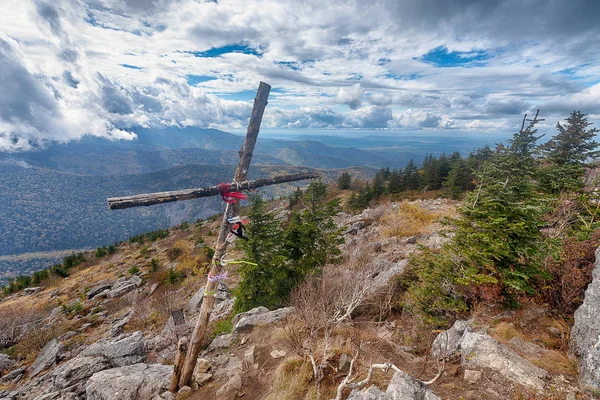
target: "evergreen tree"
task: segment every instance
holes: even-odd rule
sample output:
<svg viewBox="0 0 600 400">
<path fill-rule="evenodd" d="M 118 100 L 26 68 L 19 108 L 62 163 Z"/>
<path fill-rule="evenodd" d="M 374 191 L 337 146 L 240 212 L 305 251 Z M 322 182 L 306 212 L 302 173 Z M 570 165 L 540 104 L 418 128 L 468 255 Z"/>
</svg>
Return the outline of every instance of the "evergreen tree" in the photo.
<svg viewBox="0 0 600 400">
<path fill-rule="evenodd" d="M 378 171 L 373 180 L 373 186 L 372 188 L 373 196 L 378 196 L 384 194 L 386 189 L 386 170 L 382 168 L 380 171 Z"/>
<path fill-rule="evenodd" d="M 404 170 L 404 181 L 406 190 L 418 190 L 420 187 L 420 176 L 418 172 L 418 169 L 413 159 L 411 159 L 407 165 Z"/>
<path fill-rule="evenodd" d="M 443 152 L 437 160 L 437 169 L 435 181 L 435 188 L 441 188 L 444 181 L 448 176 L 451 169 L 451 165 L 448 156 Z"/>
<path fill-rule="evenodd" d="M 437 178 L 438 174 L 438 159 L 433 156 L 433 154 L 427 154 L 422 164 L 423 176 L 423 185 L 429 190 L 436 190 L 440 188 L 440 183 Z"/>
<path fill-rule="evenodd" d="M 543 209 L 532 185 L 532 179 L 536 174 L 536 162 L 534 155 L 537 139 L 535 125 L 538 121 L 537 115 L 527 128 L 523 128 L 508 141 L 508 146 L 498 145 L 496 152 L 477 175 L 479 187 L 468 195 L 460 209 L 461 217 L 453 220 L 455 234 L 451 241 L 444 245 L 439 253 L 425 248 L 423 256 L 411 261 L 418 278 L 412 285 L 407 296 L 408 304 L 430 318 L 434 322 L 453 313 L 464 311 L 470 302 L 480 300 L 514 302 L 520 294 L 531 292 L 540 272 L 537 252 L 541 236 L 539 231 L 540 219 Z"/>
<path fill-rule="evenodd" d="M 274 217 L 274 215 L 266 210 L 266 204 L 260 196 L 253 196 L 251 200 L 252 204 L 249 215 L 250 222 L 247 228 L 248 241 L 240 241 L 240 245 L 246 254 L 245 260 L 256 264 L 240 264 L 239 273 L 242 280 L 235 290 L 236 300 L 234 306 L 235 312 L 243 312 L 258 306 L 274 307 L 280 305 L 286 298 L 289 292 L 294 285 L 294 281 L 285 265 L 285 258 L 282 253 L 282 241 L 283 233 L 279 223 Z"/>
<path fill-rule="evenodd" d="M 455 199 L 459 198 L 459 196 L 469 188 L 470 178 L 470 174 L 467 165 L 466 161 L 461 158 L 455 162 L 446 179 L 444 183 L 444 188 L 447 194 L 451 197 Z"/>
<path fill-rule="evenodd" d="M 341 252 L 336 246 L 344 240 L 339 237 L 340 231 L 333 220 L 333 216 L 340 212 L 339 199 L 325 202 L 326 192 L 326 187 L 321 181 L 315 181 L 310 184 L 306 191 L 306 200 L 310 206 L 300 212 L 293 212 L 289 223 L 284 232 L 284 251 L 291 265 L 291 269 L 296 277 L 296 282 L 308 274 L 316 272 L 327 263 L 335 261 Z"/>
<path fill-rule="evenodd" d="M 592 124 L 587 121 L 587 115 L 574 110 L 566 120 L 568 124 L 562 125 L 559 121 L 556 126 L 558 133 L 540 148 L 549 164 L 543 171 L 541 181 L 542 187 L 551 192 L 555 193 L 565 190 L 576 190 L 582 187 L 582 178 L 584 174 L 584 168 L 588 160 L 600 153 L 597 149 L 599 144 L 593 139 L 598 132 L 596 128 L 588 129 Z"/>
<path fill-rule="evenodd" d="M 339 176 L 337 184 L 339 190 L 346 190 L 350 188 L 351 179 L 351 175 L 348 172 L 344 172 Z"/>
<path fill-rule="evenodd" d="M 398 193 L 404 190 L 404 182 L 403 177 L 402 170 L 394 170 L 390 172 L 390 175 L 388 183 L 388 189 L 387 189 L 389 193 Z"/>
</svg>

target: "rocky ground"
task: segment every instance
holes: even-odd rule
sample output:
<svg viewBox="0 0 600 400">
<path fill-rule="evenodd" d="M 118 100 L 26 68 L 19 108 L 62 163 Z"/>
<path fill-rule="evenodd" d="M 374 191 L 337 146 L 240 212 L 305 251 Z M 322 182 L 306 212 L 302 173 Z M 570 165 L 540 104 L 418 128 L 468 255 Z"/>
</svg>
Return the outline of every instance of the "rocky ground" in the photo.
<svg viewBox="0 0 600 400">
<path fill-rule="evenodd" d="M 345 233 L 344 254 L 367 254 L 368 274 L 361 278 L 363 298 L 347 319 L 333 326 L 326 342 L 315 342 L 323 377 L 317 385 L 308 355 L 315 355 L 294 337 L 299 326 L 299 310 L 289 307 L 272 311 L 262 307 L 231 317 L 233 300 L 228 286 L 221 282 L 216 297 L 217 303 L 211 319 L 215 327 L 209 343 L 197 362 L 192 384 L 175 394 L 167 392 L 178 338 L 190 334 L 202 301 L 205 273 L 189 269 L 186 281 L 168 286 L 163 280 L 169 267 L 184 268 L 192 261 L 195 269 L 202 265 L 203 241 L 212 242 L 217 221 L 172 230 L 169 237 L 147 246 L 123 243 L 114 255 L 86 262 L 65 279 L 7 297 L 0 302 L 0 317 L 14 325 L 11 332 L 19 336 L 16 344 L 0 357 L 0 399 L 141 399 L 293 399 L 322 397 L 359 400 L 380 399 L 585 399 L 600 391 L 600 261 L 582 307 L 577 311 L 573 329 L 553 317 L 544 305 L 529 304 L 516 312 L 482 307 L 444 332 L 423 330 L 410 317 L 394 310 L 392 288 L 407 267 L 407 257 L 421 246 L 438 247 L 444 242 L 439 219 L 454 213 L 455 203 L 437 198 L 410 203 L 434 218 L 407 231 L 397 219 L 401 203 L 385 202 L 356 214 L 339 213 L 337 221 Z M 176 326 L 170 312 L 183 309 L 186 322 Z M 153 272 L 148 261 L 154 257 L 161 266 Z M 285 213 L 285 204 L 272 204 L 282 217 Z M 173 247 L 182 248 L 181 254 L 172 254 Z M 351 274 L 342 267 L 340 274 Z"/>
</svg>

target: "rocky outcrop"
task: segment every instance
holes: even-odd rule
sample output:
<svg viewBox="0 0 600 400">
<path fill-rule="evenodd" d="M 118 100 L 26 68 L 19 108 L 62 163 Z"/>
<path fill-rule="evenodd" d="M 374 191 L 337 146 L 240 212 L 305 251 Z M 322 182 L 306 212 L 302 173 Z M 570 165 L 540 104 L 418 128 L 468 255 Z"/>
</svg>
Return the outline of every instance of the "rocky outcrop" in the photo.
<svg viewBox="0 0 600 400">
<path fill-rule="evenodd" d="M 229 358 L 229 361 L 226 367 L 219 370 L 214 374 L 218 378 L 225 377 L 227 380 L 225 384 L 217 391 L 216 396 L 217 399 L 235 399 L 239 390 L 242 388 L 242 384 L 243 364 L 240 358 L 234 356 Z"/>
<path fill-rule="evenodd" d="M 86 295 L 87 299 L 91 299 L 110 289 L 111 289 L 112 285 L 110 283 L 106 283 L 97 286 L 89 290 Z"/>
<path fill-rule="evenodd" d="M 0 376 L 2 376 L 3 371 L 11 367 L 15 364 L 15 361 L 11 359 L 8 355 L 0 353 Z"/>
<path fill-rule="evenodd" d="M 426 385 L 422 382 L 403 372 L 395 372 L 385 392 L 393 399 L 420 400 L 440 400 L 440 398 Z"/>
<path fill-rule="evenodd" d="M 293 312 L 293 308 L 290 307 L 282 308 L 276 310 L 270 311 L 265 307 L 258 307 L 245 313 L 238 314 L 231 320 L 234 325 L 233 332 L 236 333 L 250 330 L 251 329 L 256 326 L 271 324 L 284 318 Z"/>
<path fill-rule="evenodd" d="M 64 351 L 64 346 L 54 339 L 45 346 L 29 369 L 29 376 L 32 377 L 36 376 L 44 370 L 51 367 L 57 363 L 60 355 Z"/>
<path fill-rule="evenodd" d="M 233 344 L 236 337 L 232 334 L 221 334 L 214 338 L 209 345 L 206 351 L 209 352 L 216 350 L 225 349 L 230 348 Z"/>
<path fill-rule="evenodd" d="M 444 354 L 447 358 L 458 351 L 460 342 L 466 330 L 471 330 L 469 322 L 462 320 L 457 320 L 451 328 L 446 331 L 439 334 L 434 341 L 431 348 L 431 353 L 435 358 L 440 354 Z"/>
<path fill-rule="evenodd" d="M 130 292 L 138 287 L 142 284 L 142 279 L 138 276 L 135 275 L 129 278 L 124 277 L 117 280 L 112 286 L 111 290 L 107 294 L 109 298 L 115 298 L 120 297 Z"/>
<path fill-rule="evenodd" d="M 478 333 L 467 330 L 460 341 L 461 363 L 465 368 L 488 368 L 517 383 L 539 391 L 544 390 L 548 373 L 515 353 L 506 346 L 498 342 L 486 334 Z"/>
<path fill-rule="evenodd" d="M 485 333 L 479 333 L 472 330 L 468 321 L 456 321 L 452 328 L 439 334 L 432 346 L 432 355 L 443 354 L 447 357 L 459 353 L 461 357 L 461 366 L 473 370 L 489 369 L 516 383 L 535 390 L 539 392 L 545 390 L 548 373 L 517 354 L 508 347 L 500 343 Z"/>
<path fill-rule="evenodd" d="M 369 387 L 361 390 L 354 389 L 350 394 L 347 400 L 393 400 L 391 397 L 374 385 Z"/>
<path fill-rule="evenodd" d="M 187 310 L 190 312 L 194 312 L 199 310 L 202 304 L 204 295 L 204 287 L 200 288 L 188 302 Z M 217 287 L 215 297 L 215 302 L 218 304 L 222 302 L 230 299 L 231 295 L 229 287 L 223 282 L 219 281 Z"/>
<path fill-rule="evenodd" d="M 164 391 L 168 390 L 170 379 L 172 372 L 172 367 L 158 364 L 149 364 L 140 363 L 132 365 L 109 369 L 95 373 L 87 382 L 85 390 L 87 400 L 111 400 L 115 399 L 130 400 L 143 400 L 150 399 Z"/>
<path fill-rule="evenodd" d="M 571 352 L 577 357 L 578 361 L 580 376 L 580 384 L 585 389 L 600 392 L 600 283 L 600 247 L 595 252 L 596 258 L 595 266 L 592 274 L 593 278 L 586 291 L 583 303 L 574 314 L 574 325 L 571 330 L 571 338 L 570 342 Z"/>
<path fill-rule="evenodd" d="M 204 293 L 204 287 L 203 287 L 199 289 L 199 291 L 189 300 L 188 305 L 188 311 L 193 312 L 199 310 L 203 301 Z"/>
<path fill-rule="evenodd" d="M 422 382 L 403 372 L 395 372 L 385 392 L 373 385 L 368 388 L 360 390 L 355 389 L 350 394 L 347 400 L 409 400 L 441 400 L 427 385 Z"/>
<path fill-rule="evenodd" d="M 116 338 L 105 339 L 97 342 L 84 349 L 78 356 L 61 365 L 53 371 L 51 375 L 53 387 L 57 390 L 69 389 L 74 392 L 80 394 L 84 392 L 87 379 L 97 372 L 112 368 L 120 367 L 140 363 L 145 359 L 146 353 L 146 344 L 140 331 L 129 334 L 122 335 Z"/>
</svg>

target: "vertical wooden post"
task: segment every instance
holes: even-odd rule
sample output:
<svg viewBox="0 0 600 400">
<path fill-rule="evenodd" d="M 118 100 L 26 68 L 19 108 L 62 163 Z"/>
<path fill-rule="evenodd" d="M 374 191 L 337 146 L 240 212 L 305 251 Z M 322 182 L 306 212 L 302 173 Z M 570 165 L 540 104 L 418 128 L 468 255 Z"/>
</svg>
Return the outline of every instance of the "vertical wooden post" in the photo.
<svg viewBox="0 0 600 400">
<path fill-rule="evenodd" d="M 218 283 L 208 281 L 205 286 L 204 297 L 201 307 L 200 313 L 191 338 L 179 384 L 182 387 L 189 384 L 193 373 L 202 342 L 207 330 L 209 319 L 215 303 L 214 294 Z M 271 86 L 261 81 L 254 102 L 245 140 L 239 154 L 239 162 L 233 180 L 239 182 L 246 179 L 261 123 L 266 106 Z M 210 269 L 210 275 L 215 276 L 222 273 L 223 267 L 220 263 L 221 258 L 226 252 L 228 245 L 226 239 L 229 229 L 228 215 L 233 216 L 237 215 L 238 209 L 238 203 L 227 204 Z"/>
<path fill-rule="evenodd" d="M 177 352 L 174 364 L 173 373 L 169 389 L 172 393 L 176 393 L 178 389 L 179 381 L 185 359 L 185 355 L 187 351 L 188 343 L 187 337 L 183 337 L 179 339 L 177 347 Z"/>
</svg>

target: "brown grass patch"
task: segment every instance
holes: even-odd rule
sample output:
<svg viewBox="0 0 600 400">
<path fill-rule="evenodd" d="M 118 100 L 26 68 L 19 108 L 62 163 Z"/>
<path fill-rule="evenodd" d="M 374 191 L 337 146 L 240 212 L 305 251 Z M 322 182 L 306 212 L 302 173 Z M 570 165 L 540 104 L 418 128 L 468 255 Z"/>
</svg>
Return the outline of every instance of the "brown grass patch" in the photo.
<svg viewBox="0 0 600 400">
<path fill-rule="evenodd" d="M 298 356 L 289 357 L 279 365 L 275 372 L 273 382 L 273 386 L 264 400 L 294 400 L 311 398 L 306 396 L 311 387 L 312 373 L 312 368 L 309 362 Z"/>
<path fill-rule="evenodd" d="M 382 234 L 386 237 L 408 237 L 430 232 L 431 226 L 434 222 L 440 218 L 440 213 L 424 209 L 419 204 L 404 201 L 398 204 L 398 209 L 382 217 L 381 221 L 383 228 Z"/>
</svg>

